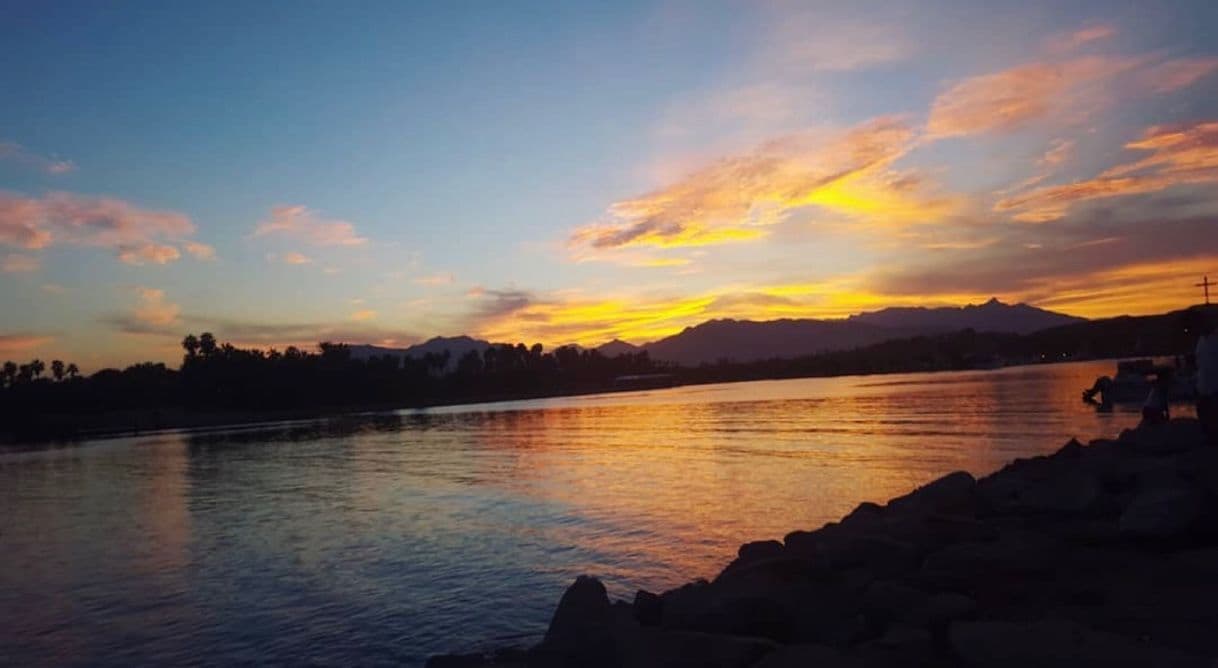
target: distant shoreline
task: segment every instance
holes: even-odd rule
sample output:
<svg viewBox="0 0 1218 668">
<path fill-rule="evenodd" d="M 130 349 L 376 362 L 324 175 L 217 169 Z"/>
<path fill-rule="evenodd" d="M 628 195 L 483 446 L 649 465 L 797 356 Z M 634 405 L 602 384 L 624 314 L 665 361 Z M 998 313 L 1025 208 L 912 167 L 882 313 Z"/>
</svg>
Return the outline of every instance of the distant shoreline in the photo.
<svg viewBox="0 0 1218 668">
<path fill-rule="evenodd" d="M 1130 355 L 1109 358 L 1057 360 L 1015 363 L 995 368 L 907 370 L 758 377 L 728 379 L 683 377 L 682 371 L 687 373 L 698 369 L 681 369 L 671 377 L 673 382 L 659 386 L 608 386 L 562 389 L 550 392 L 492 393 L 451 400 L 442 400 L 413 405 L 390 403 L 375 403 L 362 405 L 262 411 L 190 411 L 179 408 L 166 410 L 118 411 L 93 415 L 45 415 L 43 421 L 57 424 L 58 428 L 30 438 L 15 438 L 0 434 L 0 451 L 20 451 L 58 445 L 69 445 L 85 441 L 137 436 L 178 431 L 205 431 L 257 425 L 321 420 L 346 416 L 458 406 L 505 403 L 509 402 L 659 390 L 690 386 L 823 378 L 886 376 L 919 373 L 974 372 L 997 371 L 1008 368 L 1128 359 Z"/>
</svg>

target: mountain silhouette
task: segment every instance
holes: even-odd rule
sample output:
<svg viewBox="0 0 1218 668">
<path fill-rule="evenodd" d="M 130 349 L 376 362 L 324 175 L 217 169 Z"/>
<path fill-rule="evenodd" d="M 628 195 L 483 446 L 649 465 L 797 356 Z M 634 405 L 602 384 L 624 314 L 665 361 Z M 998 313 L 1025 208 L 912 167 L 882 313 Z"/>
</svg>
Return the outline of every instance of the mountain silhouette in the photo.
<svg viewBox="0 0 1218 668">
<path fill-rule="evenodd" d="M 960 307 L 925 308 L 891 308 L 859 314 L 840 320 L 788 319 L 769 321 L 732 320 L 713 320 L 688 328 L 677 334 L 642 346 L 653 359 L 687 365 L 695 365 L 723 360 L 742 362 L 776 358 L 787 358 L 861 347 L 892 339 L 973 329 L 988 332 L 1025 334 L 1057 326 L 1083 322 L 1084 319 L 1053 312 L 1023 304 L 1008 305 L 994 298 L 983 304 Z"/>
<path fill-rule="evenodd" d="M 349 345 L 351 357 L 358 360 L 364 360 L 375 357 L 392 356 L 400 358 L 407 357 L 418 359 L 430 353 L 441 355 L 447 350 L 450 355 L 445 371 L 453 370 L 461 357 L 472 350 L 481 354 L 492 345 L 490 342 L 463 335 L 452 337 L 435 337 L 422 343 L 403 348 L 393 348 L 364 344 Z"/>
<path fill-rule="evenodd" d="M 640 347 L 616 338 L 593 349 L 607 357 L 616 357 L 623 354 L 636 353 L 643 349 Z"/>
<path fill-rule="evenodd" d="M 851 316 L 846 320 L 880 326 L 922 330 L 927 333 L 973 329 L 980 332 L 990 332 L 1026 334 L 1053 327 L 1081 322 L 1085 319 L 1049 311 L 1021 303 L 1010 305 L 993 298 L 983 304 L 960 307 L 927 308 L 923 307 L 895 307 Z"/>
<path fill-rule="evenodd" d="M 652 359 L 692 366 L 724 360 L 742 362 L 778 358 L 790 358 L 861 347 L 893 339 L 972 329 L 981 332 L 1026 334 L 1054 327 L 1082 322 L 1086 320 L 1022 304 L 1008 304 L 992 299 L 982 304 L 959 307 L 895 307 L 853 315 L 843 319 L 786 319 L 767 321 L 716 319 L 686 328 L 680 333 L 643 345 L 635 345 L 616 338 L 593 349 L 610 359 L 626 353 L 648 352 Z M 451 371 L 462 356 L 471 350 L 482 353 L 493 343 L 467 336 L 434 338 L 407 348 L 390 348 L 364 344 L 350 345 L 351 357 L 361 359 L 388 355 L 420 358 L 429 353 L 442 354 L 447 350 L 450 355 L 447 371 Z"/>
</svg>

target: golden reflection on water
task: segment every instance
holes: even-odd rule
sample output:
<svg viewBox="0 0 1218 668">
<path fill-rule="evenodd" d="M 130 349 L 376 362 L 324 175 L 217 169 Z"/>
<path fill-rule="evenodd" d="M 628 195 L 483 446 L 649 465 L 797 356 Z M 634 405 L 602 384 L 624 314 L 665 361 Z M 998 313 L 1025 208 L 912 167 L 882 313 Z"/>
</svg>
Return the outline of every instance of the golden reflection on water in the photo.
<svg viewBox="0 0 1218 668">
<path fill-rule="evenodd" d="M 24 665 L 72 662 L 126 664 L 190 662 L 204 647 L 218 663 L 256 660 L 249 648 L 275 648 L 276 655 L 311 660 L 419 663 L 428 653 L 543 628 L 560 588 L 581 572 L 601 576 L 615 596 L 630 596 L 636 587 L 658 591 L 719 572 L 745 541 L 773 538 L 835 520 L 864 500 L 884 501 L 954 469 L 986 474 L 1014 458 L 1052 451 L 1069 439 L 1111 436 L 1138 421 L 1136 405 L 1105 414 L 1079 403 L 1079 391 L 1114 366 L 1107 362 L 979 372 L 761 382 L 403 412 L 187 434 L 161 434 L 45 451 L 0 454 L 0 620 L 10 635 L 0 638 L 0 654 Z"/>
</svg>

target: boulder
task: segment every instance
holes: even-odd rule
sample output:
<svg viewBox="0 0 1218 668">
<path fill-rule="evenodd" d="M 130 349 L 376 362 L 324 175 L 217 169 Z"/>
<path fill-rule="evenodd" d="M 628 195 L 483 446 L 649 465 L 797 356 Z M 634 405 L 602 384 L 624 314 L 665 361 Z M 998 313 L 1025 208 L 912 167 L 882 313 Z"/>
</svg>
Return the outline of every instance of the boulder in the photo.
<svg viewBox="0 0 1218 668">
<path fill-rule="evenodd" d="M 1197 420 L 1189 418 L 1178 418 L 1159 425 L 1143 425 L 1135 429 L 1123 431 L 1118 440 L 1124 445 L 1140 453 L 1159 455 L 1175 454 L 1203 446 L 1203 435 Z"/>
<path fill-rule="evenodd" d="M 1053 541 L 1042 535 L 1023 531 L 1012 530 L 1002 534 L 998 540 L 985 542 L 967 542 L 951 545 L 927 556 L 922 566 L 922 574 L 928 581 L 946 584 L 959 584 L 1014 575 L 1035 575 L 1044 573 L 1052 569 L 1056 546 Z"/>
<path fill-rule="evenodd" d="M 1118 635 L 1090 629 L 1073 622 L 1061 620 L 1042 620 L 1033 622 L 983 621 L 953 623 L 949 632 L 949 644 L 960 665 L 966 668 L 1073 668 L 1079 666 L 1103 666 L 1107 668 L 1201 668 L 1207 661 L 1173 649 L 1151 645 Z"/>
<path fill-rule="evenodd" d="M 1161 539 L 1180 538 L 1186 536 L 1198 522 L 1202 513 L 1202 495 L 1192 487 L 1179 486 L 1147 490 L 1137 495 L 1121 515 L 1119 525 L 1120 534 L 1132 538 Z"/>
<path fill-rule="evenodd" d="M 889 581 L 875 581 L 867 590 L 863 596 L 861 604 L 863 613 L 873 626 L 882 627 L 894 621 L 906 619 L 910 614 L 924 606 L 929 596 L 925 592 L 903 584 Z"/>
<path fill-rule="evenodd" d="M 663 601 L 660 596 L 643 590 L 637 590 L 632 607 L 635 620 L 642 626 L 657 626 L 661 623 L 663 610 Z"/>
<path fill-rule="evenodd" d="M 758 660 L 774 651 L 779 646 L 765 639 L 687 631 L 675 631 L 656 629 L 642 629 L 632 647 L 625 651 L 621 665 L 626 668 L 742 668 L 756 664 Z"/>
<path fill-rule="evenodd" d="M 759 662 L 755 664 L 755 668 L 863 668 L 863 662 L 839 649 L 824 645 L 814 644 L 797 644 L 782 647 L 768 654 Z"/>
<path fill-rule="evenodd" d="M 892 500 L 887 507 L 899 512 L 928 513 L 943 513 L 969 511 L 973 510 L 975 503 L 976 481 L 972 475 L 963 471 L 957 471 L 929 483 L 902 497 Z"/>
<path fill-rule="evenodd" d="M 745 561 L 750 561 L 777 557 L 783 555 L 783 544 L 776 540 L 768 540 L 747 543 L 743 544 L 738 550 L 738 559 Z"/>
<path fill-rule="evenodd" d="M 578 636 L 609 624 L 611 607 L 605 586 L 596 578 L 581 574 L 563 594 L 553 615 L 545 637 L 547 643 L 566 638 Z"/>
<path fill-rule="evenodd" d="M 542 642 L 534 651 L 531 663 L 548 668 L 552 666 L 579 665 L 594 667 L 616 666 L 619 660 L 613 626 L 615 616 L 604 586 L 597 578 L 581 575 L 570 585 L 561 598 Z"/>
<path fill-rule="evenodd" d="M 1218 497 L 1218 448 L 1200 448 L 1182 455 L 1177 462 L 1177 471 L 1181 477 L 1190 481 L 1209 494 L 1214 497 Z"/>
</svg>

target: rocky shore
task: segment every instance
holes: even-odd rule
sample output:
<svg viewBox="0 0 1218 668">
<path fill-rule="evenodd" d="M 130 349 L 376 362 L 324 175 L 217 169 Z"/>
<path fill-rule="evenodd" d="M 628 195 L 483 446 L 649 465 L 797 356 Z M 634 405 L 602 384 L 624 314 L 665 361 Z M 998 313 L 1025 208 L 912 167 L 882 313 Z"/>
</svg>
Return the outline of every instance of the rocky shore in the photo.
<svg viewBox="0 0 1218 668">
<path fill-rule="evenodd" d="M 543 642 L 532 648 L 503 649 L 490 655 L 433 656 L 428 667 L 523 666 L 855 667 L 942 666 L 1019 668 L 1037 666 L 1218 667 L 1218 448 L 1204 446 L 1196 420 L 1173 420 L 1169 424 L 1126 431 L 1117 439 L 1068 444 L 1052 455 L 1018 460 L 980 481 L 965 472 L 952 473 L 884 505 L 863 503 L 838 523 L 741 546 L 737 557 L 712 581 L 699 581 L 659 594 L 639 591 L 631 602 L 610 602 L 602 583 L 581 575 L 561 597 Z"/>
</svg>

